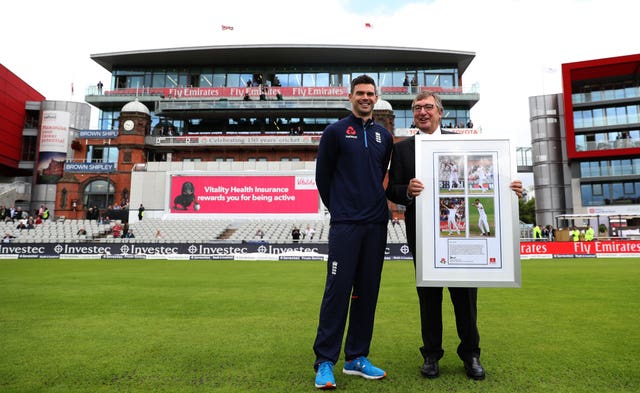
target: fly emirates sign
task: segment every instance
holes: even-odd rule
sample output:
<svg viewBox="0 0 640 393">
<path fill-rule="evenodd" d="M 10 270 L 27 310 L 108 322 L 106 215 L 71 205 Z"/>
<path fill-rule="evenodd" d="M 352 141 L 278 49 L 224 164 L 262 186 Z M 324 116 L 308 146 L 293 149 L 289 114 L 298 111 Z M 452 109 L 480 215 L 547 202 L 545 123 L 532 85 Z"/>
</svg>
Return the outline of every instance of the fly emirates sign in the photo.
<svg viewBox="0 0 640 393">
<path fill-rule="evenodd" d="M 640 257 L 640 241 L 626 240 L 618 241 L 590 241 L 568 242 L 520 242 L 520 253 L 522 258 L 541 258 L 557 256 L 565 256 L 574 257 L 599 255 L 600 256 L 619 256 Z"/>
</svg>

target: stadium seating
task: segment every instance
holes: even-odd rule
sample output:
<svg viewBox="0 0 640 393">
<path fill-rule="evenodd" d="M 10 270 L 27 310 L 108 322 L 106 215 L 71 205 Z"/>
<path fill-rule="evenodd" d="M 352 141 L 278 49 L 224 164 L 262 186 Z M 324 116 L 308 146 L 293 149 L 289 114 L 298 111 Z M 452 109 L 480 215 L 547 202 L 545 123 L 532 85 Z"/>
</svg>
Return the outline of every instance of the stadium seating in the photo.
<svg viewBox="0 0 640 393">
<path fill-rule="evenodd" d="M 135 238 L 114 238 L 111 231 L 116 222 L 102 224 L 95 220 L 75 219 L 48 220 L 32 229 L 17 229 L 17 222 L 8 222 L 0 223 L 0 229 L 3 235 L 8 233 L 15 237 L 14 242 L 21 243 L 64 242 L 68 243 L 89 241 L 96 242 L 186 242 L 201 243 L 222 241 L 236 243 L 258 241 L 277 243 L 287 243 L 292 242 L 291 232 L 296 225 L 303 235 L 308 225 L 316 231 L 312 240 L 301 236 L 300 242 L 328 242 L 329 218 L 321 219 L 259 219 L 255 220 L 239 219 L 191 219 L 169 220 L 157 218 L 146 218 L 141 221 L 134 221 L 127 225 L 123 225 L 125 233 L 130 228 Z M 388 243 L 406 243 L 406 232 L 405 223 L 401 220 L 395 225 L 388 223 Z M 257 233 L 260 228 L 264 234 L 262 238 Z M 85 230 L 87 234 L 78 234 L 81 229 Z"/>
</svg>

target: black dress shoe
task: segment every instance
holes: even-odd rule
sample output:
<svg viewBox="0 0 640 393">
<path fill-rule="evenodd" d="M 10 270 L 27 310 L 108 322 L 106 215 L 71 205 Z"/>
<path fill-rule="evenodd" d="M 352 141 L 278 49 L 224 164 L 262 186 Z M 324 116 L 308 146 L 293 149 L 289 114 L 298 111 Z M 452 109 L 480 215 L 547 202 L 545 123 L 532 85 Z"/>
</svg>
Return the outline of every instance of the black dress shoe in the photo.
<svg viewBox="0 0 640 393">
<path fill-rule="evenodd" d="M 435 378 L 439 376 L 439 367 L 438 362 L 439 361 L 428 358 L 426 358 L 423 365 L 421 369 L 421 373 L 424 377 L 429 378 Z"/>
<path fill-rule="evenodd" d="M 485 372 L 483 367 L 480 362 L 478 357 L 474 357 L 469 361 L 465 361 L 464 364 L 467 376 L 475 380 L 483 380 L 485 377 Z"/>
</svg>

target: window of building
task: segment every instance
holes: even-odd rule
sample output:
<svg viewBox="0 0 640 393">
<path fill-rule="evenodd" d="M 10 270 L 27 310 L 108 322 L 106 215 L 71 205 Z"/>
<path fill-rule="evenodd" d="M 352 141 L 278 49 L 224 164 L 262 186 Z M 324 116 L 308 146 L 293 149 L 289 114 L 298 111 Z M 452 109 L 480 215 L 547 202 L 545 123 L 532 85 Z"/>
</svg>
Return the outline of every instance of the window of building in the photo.
<svg viewBox="0 0 640 393">
<path fill-rule="evenodd" d="M 605 114 L 604 110 L 600 108 L 599 109 L 595 109 L 591 112 L 592 114 L 593 121 L 592 125 L 597 127 L 604 126 L 606 125 Z"/>
<path fill-rule="evenodd" d="M 603 194 L 603 188 L 601 184 L 592 184 L 591 186 L 593 195 L 598 196 L 604 195 Z"/>
<path fill-rule="evenodd" d="M 411 109 L 405 108 L 401 109 L 397 108 L 394 108 L 394 112 L 395 116 L 394 121 L 394 126 L 396 129 L 403 128 L 410 128 L 413 122 L 413 113 Z"/>
<path fill-rule="evenodd" d="M 212 78 L 213 87 L 222 87 L 227 86 L 226 79 L 227 81 L 226 74 L 220 73 L 216 73 L 214 74 L 213 75 L 213 80 Z"/>
<path fill-rule="evenodd" d="M 609 125 L 613 125 L 622 124 L 617 120 L 619 120 L 617 116 L 617 108 L 613 107 L 609 107 L 611 108 L 606 108 L 606 124 Z M 594 123 L 594 127 L 598 125 Z M 596 110 L 592 111 L 596 113 Z"/>
<path fill-rule="evenodd" d="M 162 152 L 148 151 L 146 155 L 147 155 L 147 161 L 150 162 L 163 162 L 167 161 L 167 156 L 165 152 Z"/>
<path fill-rule="evenodd" d="M 579 129 L 577 128 L 582 128 L 584 127 L 583 116 L 583 112 L 581 111 L 574 111 L 573 115 L 574 127 L 574 128 Z"/>
<path fill-rule="evenodd" d="M 591 111 L 583 111 L 582 116 L 582 126 L 585 127 L 593 127 L 593 115 Z"/>
<path fill-rule="evenodd" d="M 626 108 L 628 123 L 631 124 L 636 123 L 640 123 L 640 119 L 639 112 L 640 105 L 630 105 L 626 107 Z"/>
<path fill-rule="evenodd" d="M 609 182 L 605 183 L 581 184 L 581 198 L 583 206 L 597 206 L 623 204 L 636 204 L 640 203 L 640 182 Z"/>
<path fill-rule="evenodd" d="M 635 194 L 635 190 L 634 183 L 632 182 L 624 182 L 623 185 L 623 193 L 627 195 L 633 195 Z"/>
<path fill-rule="evenodd" d="M 133 75 L 127 77 L 127 87 L 133 88 L 137 88 L 141 89 L 149 86 L 145 86 L 145 80 L 144 75 Z"/>
<path fill-rule="evenodd" d="M 329 73 L 304 73 L 303 76 L 303 85 L 305 86 L 320 87 L 324 87 L 329 86 Z"/>
<path fill-rule="evenodd" d="M 213 74 L 211 73 L 203 73 L 199 75 L 198 87 L 206 88 L 213 87 Z"/>
<path fill-rule="evenodd" d="M 165 78 L 164 83 L 162 87 L 174 88 L 179 86 L 178 77 L 178 73 L 173 71 L 172 72 L 168 72 L 165 74 Z"/>
<path fill-rule="evenodd" d="M 83 188 L 83 205 L 88 206 L 98 206 L 98 208 L 104 209 L 113 204 L 115 189 L 110 180 L 102 179 L 98 179 L 90 182 Z"/>
<path fill-rule="evenodd" d="M 388 86 L 394 86 L 393 81 L 393 73 L 391 72 L 380 72 L 377 86 L 379 87 Z M 402 79 L 398 85 L 398 86 L 402 85 Z"/>
<path fill-rule="evenodd" d="M 25 161 L 35 161 L 36 159 L 37 136 L 23 136 L 22 141 L 21 157 L 20 160 Z"/>
<path fill-rule="evenodd" d="M 277 73 L 276 76 L 280 82 L 282 87 L 297 87 L 302 86 L 302 81 L 303 81 L 301 73 Z"/>
<path fill-rule="evenodd" d="M 118 156 L 119 152 L 117 147 L 108 145 L 104 146 L 93 145 L 89 145 L 87 148 L 86 162 L 90 162 L 113 163 L 117 166 L 118 160 Z"/>
<path fill-rule="evenodd" d="M 25 121 L 24 128 L 32 128 L 37 129 L 39 126 L 40 111 L 38 110 L 33 110 L 27 109 L 25 115 Z"/>
<path fill-rule="evenodd" d="M 575 136 L 575 140 L 576 148 L 577 151 L 583 151 L 587 150 L 586 137 L 585 135 L 580 134 Z"/>
</svg>

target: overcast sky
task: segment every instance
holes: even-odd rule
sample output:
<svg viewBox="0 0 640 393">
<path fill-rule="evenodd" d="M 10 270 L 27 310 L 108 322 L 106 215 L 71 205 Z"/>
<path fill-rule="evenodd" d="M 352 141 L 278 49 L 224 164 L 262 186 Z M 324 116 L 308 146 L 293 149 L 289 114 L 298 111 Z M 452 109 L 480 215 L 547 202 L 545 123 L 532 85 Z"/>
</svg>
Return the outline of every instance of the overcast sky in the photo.
<svg viewBox="0 0 640 393">
<path fill-rule="evenodd" d="M 511 138 L 517 146 L 530 145 L 528 97 L 561 92 L 561 64 L 571 62 L 634 54 L 640 52 L 638 20 L 640 4 L 637 0 L 444 0 L 422 1 L 400 0 L 326 0 L 315 2 L 286 0 L 180 1 L 155 0 L 151 1 L 113 0 L 106 2 L 79 0 L 54 1 L 32 0 L 4 2 L 0 32 L 0 62 L 50 100 L 84 101 L 85 89 L 101 80 L 109 86 L 110 74 L 90 59 L 90 54 L 151 49 L 234 44 L 357 44 L 424 48 L 474 52 L 476 57 L 462 78 L 465 86 L 478 85 L 481 100 L 471 111 L 472 121 L 488 135 Z M 221 25 L 233 26 L 233 30 L 222 30 Z M 76 94 L 71 95 L 71 83 Z"/>
</svg>

